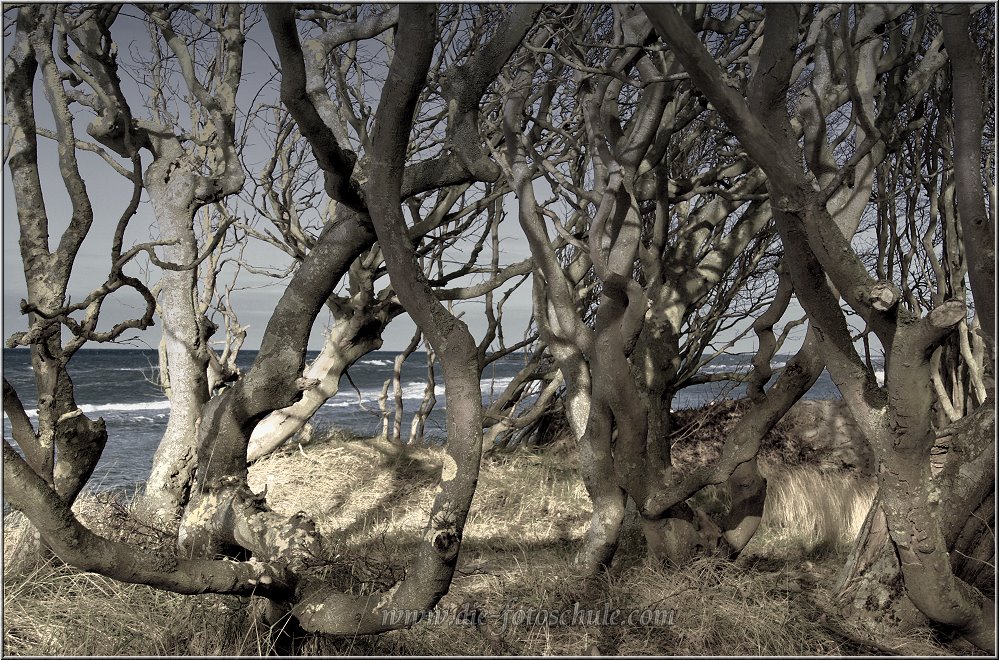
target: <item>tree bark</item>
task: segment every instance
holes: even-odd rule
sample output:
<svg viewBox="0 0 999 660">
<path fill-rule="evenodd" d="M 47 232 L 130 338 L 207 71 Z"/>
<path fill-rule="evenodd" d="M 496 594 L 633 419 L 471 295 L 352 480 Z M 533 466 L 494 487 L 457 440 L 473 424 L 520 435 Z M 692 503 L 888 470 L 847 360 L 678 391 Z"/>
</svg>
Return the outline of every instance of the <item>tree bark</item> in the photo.
<svg viewBox="0 0 999 660">
<path fill-rule="evenodd" d="M 412 417 L 410 433 L 407 444 L 412 445 L 423 444 L 425 440 L 424 436 L 426 420 L 436 404 L 436 380 L 434 370 L 434 364 L 437 358 L 432 350 L 426 353 L 427 365 L 427 377 L 423 397 L 419 407 Z"/>
<path fill-rule="evenodd" d="M 991 226 L 985 203 L 986 197 L 982 172 L 982 140 L 985 104 L 980 56 L 976 45 L 969 33 L 969 17 L 970 7 L 966 5 L 948 4 L 939 9 L 946 48 L 951 65 L 954 124 L 954 160 L 956 191 L 964 250 L 968 265 L 968 274 L 974 296 L 976 314 L 980 317 L 982 330 L 995 353 L 995 228 Z"/>
<path fill-rule="evenodd" d="M 219 593 L 286 597 L 294 591 L 294 578 L 286 572 L 286 566 L 281 563 L 215 561 L 208 559 L 179 559 L 174 556 L 143 551 L 124 543 L 112 541 L 96 535 L 78 521 L 73 515 L 69 504 L 58 497 L 5 441 L 3 448 L 4 493 L 13 507 L 25 513 L 38 528 L 46 541 L 61 560 L 82 570 L 96 572 L 125 582 L 148 585 L 184 594 Z"/>
<path fill-rule="evenodd" d="M 159 365 L 169 381 L 170 413 L 166 429 L 154 456 L 153 465 L 137 509 L 139 515 L 169 529 L 176 528 L 188 496 L 195 466 L 198 422 L 210 394 L 208 383 L 209 357 L 196 300 L 198 269 L 193 266 L 198 256 L 198 242 L 194 230 L 196 176 L 178 142 L 164 139 L 163 150 L 147 169 L 145 183 L 157 220 L 160 240 L 168 243 L 163 249 L 166 261 L 188 267 L 177 270 L 165 270 L 159 281 L 161 318 L 163 323 L 163 352 L 167 363 Z"/>
</svg>

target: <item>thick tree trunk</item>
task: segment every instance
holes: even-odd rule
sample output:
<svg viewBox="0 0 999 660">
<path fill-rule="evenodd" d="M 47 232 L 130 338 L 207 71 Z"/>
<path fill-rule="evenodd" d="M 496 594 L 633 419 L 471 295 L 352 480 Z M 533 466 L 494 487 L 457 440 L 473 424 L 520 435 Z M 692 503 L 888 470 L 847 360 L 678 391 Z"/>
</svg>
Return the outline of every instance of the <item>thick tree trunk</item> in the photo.
<svg viewBox="0 0 999 660">
<path fill-rule="evenodd" d="M 294 578 L 287 573 L 287 562 L 266 563 L 259 561 L 239 562 L 181 558 L 171 555 L 145 551 L 128 544 L 100 537 L 79 522 L 73 515 L 69 505 L 48 487 L 17 453 L 4 442 L 3 457 L 4 492 L 13 507 L 24 512 L 35 524 L 60 559 L 84 571 L 96 572 L 125 582 L 143 584 L 184 594 L 223 593 L 281 598 L 291 597 L 294 586 Z"/>
<path fill-rule="evenodd" d="M 741 552 L 752 538 L 756 532 L 762 519 L 767 493 L 767 480 L 759 473 L 758 460 L 754 458 L 736 468 L 726 485 L 731 497 L 731 505 L 722 523 L 723 535 L 726 541 L 736 553 Z"/>
<path fill-rule="evenodd" d="M 592 402 L 590 406 L 589 419 L 585 432 L 579 442 L 579 461 L 582 478 L 593 507 L 589 528 L 582 547 L 576 558 L 576 562 L 586 575 L 593 575 L 610 565 L 618 546 L 626 509 L 627 495 L 624 489 L 618 484 L 611 447 L 612 429 L 609 409 L 598 402 Z"/>
<path fill-rule="evenodd" d="M 838 577 L 834 591 L 839 605 L 847 616 L 854 617 L 862 624 L 876 627 L 881 622 L 908 629 L 928 624 L 927 618 L 907 596 L 898 551 L 889 534 L 880 496 L 875 500 L 848 558 Z M 950 560 L 955 576 L 980 590 L 987 597 L 994 598 L 994 584 L 995 576 L 994 499 L 991 492 L 982 503 L 966 520 L 962 533 L 951 548 Z"/>
<path fill-rule="evenodd" d="M 587 428 L 580 442 L 580 463 L 583 479 L 593 504 L 591 526 L 579 558 L 585 571 L 591 573 L 608 566 L 618 545 L 626 504 L 625 491 L 639 503 L 645 500 L 648 474 L 645 449 L 647 422 L 647 410 L 633 379 L 624 349 L 623 317 L 630 311 L 624 288 L 614 290 L 611 284 L 606 283 L 597 314 L 595 350 L 591 360 L 593 383 Z"/>
<path fill-rule="evenodd" d="M 949 449 L 945 454 L 934 456 L 932 491 L 940 503 L 939 517 L 952 571 L 957 578 L 994 598 L 995 556 L 994 515 L 994 452 L 991 442 L 994 432 L 994 409 L 984 407 L 945 430 L 936 443 Z M 888 532 L 880 494 L 875 502 L 839 579 L 837 591 L 845 610 L 875 620 L 887 616 L 902 623 L 915 624 L 925 621 L 925 617 L 905 594 L 902 568 L 899 562 L 899 551 Z"/>
<path fill-rule="evenodd" d="M 167 361 L 159 367 L 166 372 L 169 384 L 170 412 L 167 427 L 154 456 L 153 465 L 137 510 L 140 516 L 172 529 L 178 524 L 182 508 L 187 498 L 195 466 L 198 422 L 210 394 L 208 386 L 208 354 L 196 304 L 197 288 L 197 267 L 176 270 L 165 270 L 160 279 L 160 313 L 163 325 L 163 352 Z M 198 243 L 194 230 L 195 194 L 195 175 L 184 162 L 182 151 L 178 145 L 155 159 L 146 172 L 145 183 L 156 214 L 160 240 L 170 243 L 162 248 L 165 260 L 177 266 L 192 266 L 198 255 Z"/>
<path fill-rule="evenodd" d="M 956 576 L 975 587 L 994 600 L 996 575 L 995 568 L 996 549 L 995 528 L 995 493 L 990 491 L 977 509 L 972 512 L 961 529 L 951 548 L 951 563 Z"/>
<path fill-rule="evenodd" d="M 963 237 L 963 243 L 968 265 L 968 274 L 982 331 L 992 345 L 989 352 L 994 352 L 995 304 L 995 230 L 987 215 L 982 172 L 982 139 L 985 116 L 985 102 L 979 50 L 969 33 L 970 19 L 968 5 L 947 4 L 940 11 L 944 40 L 950 60 L 953 81 L 954 149 L 954 164 L 957 202 Z"/>
<path fill-rule="evenodd" d="M 566 386 L 566 391 L 563 401 L 566 418 L 574 437 L 578 440 L 583 437 L 589 415 L 591 399 L 591 386 L 589 369 L 585 361 L 578 351 L 552 346 L 551 351 L 562 373 Z"/>
<path fill-rule="evenodd" d="M 905 629 L 925 624 L 926 619 L 906 596 L 897 551 L 889 536 L 887 523 L 881 504 L 880 493 L 875 499 L 844 567 L 841 571 L 835 590 L 839 605 L 848 616 L 856 617 L 865 624 L 877 625 L 882 622 Z"/>
</svg>

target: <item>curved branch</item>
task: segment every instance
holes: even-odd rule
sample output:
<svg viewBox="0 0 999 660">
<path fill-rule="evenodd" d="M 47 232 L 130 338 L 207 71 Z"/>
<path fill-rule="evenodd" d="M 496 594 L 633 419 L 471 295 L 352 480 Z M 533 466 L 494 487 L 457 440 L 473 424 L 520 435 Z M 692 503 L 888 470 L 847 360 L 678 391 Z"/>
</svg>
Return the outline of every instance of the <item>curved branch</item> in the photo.
<svg viewBox="0 0 999 660">
<path fill-rule="evenodd" d="M 323 120 L 309 96 L 306 87 L 307 76 L 302 47 L 294 17 L 294 8 L 287 4 L 275 3 L 264 6 L 264 10 L 281 64 L 281 100 L 295 118 L 302 134 L 310 143 L 325 177 L 325 190 L 330 197 L 356 211 L 362 211 L 365 205 L 359 184 L 352 176 L 357 159 L 355 154 L 341 146 L 333 132 Z"/>
<path fill-rule="evenodd" d="M 4 496 L 14 508 L 25 513 L 60 559 L 85 571 L 91 571 L 125 582 L 148 585 L 184 594 L 219 593 L 248 596 L 256 595 L 280 599 L 289 597 L 294 592 L 295 580 L 280 564 L 269 564 L 257 560 L 246 562 L 186 559 L 148 552 L 124 543 L 109 540 L 94 533 L 79 522 L 66 502 L 34 472 L 22 458 L 4 441 L 3 450 Z"/>
</svg>

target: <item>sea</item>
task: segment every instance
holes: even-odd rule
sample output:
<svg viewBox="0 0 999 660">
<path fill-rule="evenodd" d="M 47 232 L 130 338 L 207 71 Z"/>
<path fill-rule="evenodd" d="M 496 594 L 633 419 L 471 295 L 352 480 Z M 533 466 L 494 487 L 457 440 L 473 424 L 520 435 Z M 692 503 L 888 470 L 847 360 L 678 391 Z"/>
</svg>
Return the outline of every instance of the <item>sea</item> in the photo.
<svg viewBox="0 0 999 660">
<path fill-rule="evenodd" d="M 170 405 L 159 385 L 157 351 L 148 349 L 92 349 L 79 351 L 69 366 L 79 408 L 91 418 L 104 417 L 108 431 L 108 444 L 88 486 L 98 490 L 136 487 L 144 482 L 151 467 L 154 453 L 166 427 Z M 313 419 L 317 431 L 332 427 L 345 429 L 361 436 L 374 436 L 382 431 L 382 420 L 379 399 L 385 380 L 391 379 L 396 351 L 375 351 L 362 358 L 342 377 L 338 394 L 325 403 Z M 404 363 L 401 375 L 404 415 L 402 433 L 404 441 L 408 437 L 412 415 L 420 406 L 426 387 L 427 362 L 425 353 L 415 351 Z M 3 375 L 16 389 L 30 418 L 36 420 L 36 398 L 29 352 L 24 349 L 3 349 Z M 718 399 L 741 398 L 744 394 L 744 386 L 723 381 L 697 385 L 682 390 L 673 401 L 673 409 L 699 407 Z M 484 404 L 495 400 L 524 364 L 526 357 L 522 352 L 499 358 L 486 368 L 481 383 Z M 446 392 L 438 364 L 436 368 L 436 404 L 426 423 L 425 436 L 428 441 L 442 441 L 445 436 Z M 752 355 L 721 355 L 704 368 L 705 372 L 748 371 Z M 822 375 L 805 397 L 811 399 L 839 399 L 839 392 L 824 371 Z M 239 353 L 237 363 L 245 371 L 250 367 L 258 352 L 247 350 Z M 4 439 L 11 441 L 10 424 L 5 414 L 3 427 Z M 774 368 L 782 367 L 788 356 L 776 356 Z M 393 390 L 389 387 L 389 411 L 394 410 Z M 318 351 L 307 354 L 307 360 L 315 359 Z"/>
</svg>

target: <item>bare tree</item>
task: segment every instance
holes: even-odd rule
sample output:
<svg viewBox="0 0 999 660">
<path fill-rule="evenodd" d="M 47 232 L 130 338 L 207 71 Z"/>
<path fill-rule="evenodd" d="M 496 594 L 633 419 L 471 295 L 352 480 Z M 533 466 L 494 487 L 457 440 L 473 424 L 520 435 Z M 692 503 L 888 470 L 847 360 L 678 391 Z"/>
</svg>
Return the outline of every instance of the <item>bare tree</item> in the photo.
<svg viewBox="0 0 999 660">
<path fill-rule="evenodd" d="M 953 521 L 974 514 L 963 495 L 952 499 L 943 493 L 967 493 L 967 486 L 958 490 L 946 470 L 932 480 L 930 458 L 935 439 L 931 426 L 932 397 L 930 355 L 966 315 L 965 300 L 950 299 L 921 317 L 906 309 L 895 284 L 872 278 L 831 217 L 827 203 L 841 180 L 884 147 L 884 135 L 878 128 L 874 109 L 857 96 L 858 85 L 870 74 L 871 60 L 860 56 L 864 44 L 876 43 L 883 38 L 885 21 L 894 18 L 887 9 L 858 12 L 856 22 L 839 21 L 849 68 L 846 86 L 857 114 L 855 147 L 847 162 L 831 179 L 823 180 L 823 171 L 798 145 L 787 109 L 789 88 L 799 75 L 795 58 L 802 18 L 810 17 L 807 9 L 784 5 L 767 7 L 764 42 L 750 86 L 749 103 L 727 84 L 724 74 L 681 15 L 669 6 L 646 6 L 645 11 L 696 84 L 709 99 L 756 163 L 766 171 L 775 217 L 787 255 L 790 275 L 802 305 L 822 335 L 818 347 L 834 380 L 878 458 L 879 504 L 885 515 L 887 534 L 899 557 L 907 597 L 929 619 L 956 629 L 984 650 L 994 649 L 994 626 L 990 607 L 953 573 L 948 554 L 947 530 Z M 961 470 L 969 477 L 972 491 L 992 487 L 991 463 L 984 465 L 981 456 L 991 456 L 995 411 L 986 404 L 969 417 L 969 428 L 955 436 L 962 446 Z M 886 388 L 882 388 L 856 351 L 843 314 L 825 277 L 826 273 L 852 309 L 861 316 L 880 341 L 886 353 Z M 933 50 L 904 82 L 919 84 Z M 889 102 L 877 110 L 886 114 L 895 111 Z M 897 103 L 909 100 L 900 93 Z"/>
<path fill-rule="evenodd" d="M 447 117 L 447 111 L 425 103 L 409 148 L 411 154 L 440 154 L 409 172 L 430 174 L 426 185 L 408 192 L 405 201 L 413 222 L 406 230 L 429 268 L 433 263 L 441 266 L 430 281 L 440 299 L 457 300 L 486 297 L 488 301 L 497 287 L 530 271 L 529 262 L 500 265 L 498 248 L 492 251 L 497 260 L 487 269 L 476 264 L 484 244 L 503 217 L 495 213 L 494 205 L 506 192 L 502 186 L 476 184 L 479 179 L 451 179 L 456 173 L 440 170 L 447 161 L 439 152 L 452 153 L 466 144 L 450 135 L 456 130 L 463 134 L 477 109 L 468 98 L 463 101 L 468 107 L 444 132 L 437 128 Z M 344 146 L 345 158 L 359 180 L 366 180 L 372 141 L 372 120 L 363 88 L 365 81 L 378 80 L 358 39 L 379 36 L 396 26 L 397 9 L 361 16 L 357 7 L 348 11 L 357 22 L 353 30 L 337 20 L 314 11 L 310 20 L 325 28 L 296 44 L 289 44 L 280 52 L 301 48 L 301 64 L 295 64 L 293 79 L 282 78 L 286 90 L 290 82 L 314 109 L 326 130 Z M 362 356 L 381 347 L 381 335 L 387 325 L 405 311 L 392 284 L 376 289 L 375 284 L 386 272 L 381 246 L 375 243 L 349 268 L 347 290 L 330 297 L 328 305 L 334 319 L 321 353 L 310 366 L 307 376 L 322 381 L 291 408 L 276 412 L 259 424 L 251 440 L 249 459 L 253 460 L 276 448 L 297 432 L 328 398 L 337 393 L 341 376 Z M 302 148 L 302 138 L 321 128 L 302 113 L 302 101 L 285 102 L 296 120 L 305 122 L 302 130 L 280 115 L 275 125 L 275 150 L 256 183 L 261 189 L 254 207 L 276 227 L 277 233 L 250 230 L 253 235 L 274 244 L 299 261 L 316 244 L 298 206 L 315 207 L 322 191 L 314 190 L 315 173 L 307 164 L 313 152 Z M 444 45 L 429 72 L 426 89 L 442 94 L 470 94 L 464 87 L 446 82 L 456 76 L 457 62 L 473 56 L 489 64 L 474 84 L 483 89 L 492 79 L 489 73 L 505 63 L 501 53 L 475 54 L 486 31 L 494 25 L 489 21 L 472 23 L 467 33 L 459 29 L 458 6 L 444 9 L 454 21 L 443 23 L 439 38 Z M 444 269 L 441 254 L 457 252 L 457 243 L 479 233 L 466 260 Z M 471 274 L 486 275 L 485 279 L 467 287 L 458 283 Z M 467 171 L 482 173 L 486 160 L 470 151 L 466 157 L 482 161 Z M 514 48 L 519 31 L 506 35 L 505 49 Z M 323 222 L 333 221 L 339 211 L 333 204 Z M 320 171 L 329 166 L 321 156 L 316 159 Z M 493 327 L 485 344 L 489 345 L 496 333 Z"/>
<path fill-rule="evenodd" d="M 455 568 L 464 524 L 477 478 L 482 442 L 482 406 L 479 382 L 486 346 L 476 344 L 464 325 L 443 306 L 422 267 L 403 213 L 403 201 L 428 191 L 490 179 L 489 171 L 471 171 L 488 160 L 479 145 L 453 142 L 453 135 L 464 135 L 482 94 L 532 24 L 537 6 L 493 13 L 484 60 L 467 62 L 450 87 L 460 112 L 451 115 L 445 151 L 416 161 L 409 145 L 437 40 L 436 7 L 407 6 L 401 9 L 384 93 L 379 101 L 370 138 L 369 169 L 362 175 L 338 167 L 347 159 L 336 140 L 315 139 L 329 135 L 324 123 L 310 123 L 309 109 L 289 103 L 303 134 L 316 154 L 326 182 L 325 191 L 338 208 L 294 272 L 267 325 L 258 357 L 246 374 L 208 400 L 199 413 L 195 478 L 178 527 L 179 556 L 149 552 L 100 537 L 79 523 L 65 498 L 47 484 L 67 480 L 67 492 L 76 491 L 100 456 L 101 443 L 75 428 L 58 456 L 66 467 L 34 465 L 4 444 L 4 493 L 11 505 L 25 513 L 57 555 L 70 564 L 119 579 L 187 593 L 215 592 L 262 596 L 289 611 L 309 630 L 355 634 L 376 632 L 411 623 L 383 619 L 384 608 L 429 609 L 446 592 Z M 336 592 L 309 571 L 322 551 L 322 539 L 304 514 L 287 517 L 276 513 L 246 486 L 246 453 L 253 428 L 270 413 L 290 406 L 319 382 L 304 376 L 306 346 L 313 323 L 348 270 L 377 239 L 396 293 L 440 357 L 449 394 L 447 451 L 440 488 L 409 576 L 387 592 L 362 596 Z M 50 47 L 57 9 L 18 8 L 17 48 L 7 62 L 9 89 L 19 93 L 6 99 L 25 118 L 10 164 L 20 178 L 38 179 L 30 91 L 36 74 L 36 56 Z M 90 133 L 122 154 L 134 155 L 140 144 L 157 149 L 141 121 L 131 119 L 123 99 L 103 99 Z M 302 56 L 294 16 L 287 7 L 268 7 L 269 18 L 282 61 L 284 96 L 294 100 Z M 186 77 L 198 104 L 223 133 L 231 130 L 223 115 L 211 116 L 219 99 L 204 99 L 205 88 Z M 149 7 L 146 14 L 170 43 L 176 36 L 168 12 L 201 10 Z M 87 421 L 74 406 L 68 378 L 58 388 L 63 423 Z M 90 42 L 87 53 L 110 53 L 113 10 L 104 10 L 100 48 Z M 16 403 L 5 387 L 5 402 L 28 454 L 39 454 L 21 426 Z M 172 171 L 221 193 L 222 184 L 180 164 Z M 488 281 L 483 288 L 461 286 L 440 293 L 443 298 L 483 294 L 499 285 Z M 44 209 L 25 200 L 24 208 L 36 213 L 24 222 L 26 235 L 45 226 L 36 216 Z M 37 277 L 38 250 L 24 256 L 30 275 Z M 40 190 L 29 179 L 21 193 L 41 200 Z M 58 322 L 75 327 L 62 307 L 50 313 Z M 70 131 L 62 151 L 71 159 L 77 146 Z M 251 561 L 218 560 L 217 555 L 251 554 Z M 61 256 L 68 274 L 76 248 Z M 90 225 L 86 210 L 80 213 L 80 231 Z M 212 21 L 209 15 L 195 13 L 196 22 Z M 173 53 L 183 61 L 182 38 Z M 94 15 L 85 14 L 79 23 L 87 26 Z M 141 245 L 128 256 L 156 247 Z M 87 327 L 80 337 L 98 336 Z M 42 343 L 25 334 L 23 343 Z M 54 97 L 57 112 L 65 98 Z M 108 73 L 109 68 L 93 65 L 93 70 Z"/>
<path fill-rule="evenodd" d="M 972 518 L 987 512 L 994 476 L 993 342 L 987 213 L 981 168 L 984 116 L 957 112 L 952 129 L 940 117 L 959 98 L 938 93 L 949 56 L 953 76 L 974 85 L 982 69 L 964 9 L 950 11 L 943 34 L 934 32 L 930 7 L 886 6 L 650 7 L 350 7 L 269 5 L 264 11 L 280 64 L 281 110 L 270 125 L 275 151 L 246 195 L 235 116 L 246 16 L 243 7 L 146 6 L 142 13 L 154 37 L 151 118 L 136 119 L 121 88 L 111 30 L 118 7 L 18 7 L 16 33 L 4 70 L 11 133 L 9 165 L 18 201 L 30 328 L 9 342 L 31 346 L 39 396 L 37 431 L 6 381 L 3 401 L 20 451 L 4 445 L 4 493 L 61 559 L 88 571 L 184 593 L 213 592 L 262 596 L 309 631 L 369 635 L 411 623 L 382 616 L 387 609 L 428 610 L 451 586 L 482 453 L 503 436 L 528 428 L 561 401 L 595 511 L 579 560 L 588 573 L 609 565 L 615 553 L 628 497 L 637 504 L 651 552 L 680 563 L 702 549 L 740 553 L 758 526 L 767 489 L 755 462 L 762 438 L 827 367 L 879 459 L 879 496 L 845 574 L 877 597 L 876 585 L 901 574 L 907 603 L 989 651 L 994 645 L 987 607 L 948 552 L 989 550 Z M 440 363 L 447 392 L 447 444 L 439 488 L 406 577 L 386 591 L 363 595 L 336 592 L 312 570 L 325 561 L 324 541 L 306 514 L 281 515 L 247 485 L 247 460 L 284 442 L 334 393 L 344 370 L 380 344 L 385 325 L 406 311 Z M 151 500 L 157 517 L 176 522 L 178 554 L 157 554 L 99 537 L 80 523 L 70 506 L 100 456 L 107 432 L 77 408 L 65 364 L 83 342 L 109 340 L 152 323 L 153 295 L 121 270 L 141 253 L 165 271 L 161 294 L 171 394 L 177 409 L 177 443 L 161 447 Z M 717 338 L 740 318 L 760 342 L 747 383 L 751 403 L 714 464 L 681 474 L 670 455 L 671 401 L 723 347 Z M 230 227 L 279 247 L 293 263 L 251 369 L 220 386 L 207 343 L 220 313 L 230 332 L 220 361 L 231 365 L 241 328 L 219 282 Z M 76 160 L 79 149 L 95 151 L 133 184 L 134 195 L 114 234 L 109 280 L 80 304 L 65 295 L 77 251 L 95 218 Z M 50 250 L 38 162 L 33 86 L 39 75 L 55 118 L 61 173 L 74 215 L 56 250 Z M 503 303 L 530 274 L 537 333 L 509 346 L 502 334 Z M 804 344 L 769 388 L 773 359 L 788 329 L 776 331 L 794 295 L 805 309 L 809 325 Z M 529 346 L 524 367 L 495 403 L 484 410 L 480 379 L 489 362 Z M 499 227 L 511 192 L 533 259 L 504 266 L 499 256 Z M 98 332 L 101 301 L 124 286 L 138 290 L 147 304 L 146 315 Z M 159 240 L 124 250 L 124 234 L 144 186 L 155 206 Z M 687 501 L 708 484 L 727 484 L 734 504 L 719 526 Z M 482 297 L 489 328 L 477 343 L 450 302 Z M 335 318 L 320 358 L 306 366 L 308 336 L 324 308 Z M 860 339 L 885 351 L 887 383 L 879 387 L 872 358 L 855 348 Z M 76 139 L 72 104 L 90 108 L 92 143 Z M 173 110 L 173 66 L 190 99 L 182 122 Z M 865 216 L 874 228 L 870 255 L 858 253 Z M 977 319 L 969 323 L 964 274 L 970 277 Z M 139 153 L 154 156 L 143 173 Z"/>
<path fill-rule="evenodd" d="M 954 127 L 954 171 L 958 212 L 963 232 L 965 251 L 969 265 L 969 275 L 981 328 L 994 349 L 995 335 L 994 303 L 995 299 L 995 239 L 994 220 L 987 215 L 985 205 L 986 196 L 982 170 L 982 136 L 986 118 L 983 111 L 986 107 L 984 80 L 981 62 L 983 56 L 969 31 L 970 23 L 969 8 L 961 5 L 943 5 L 939 11 L 943 34 L 952 72 Z"/>
<path fill-rule="evenodd" d="M 208 374 L 211 352 L 207 341 L 213 329 L 198 298 L 198 266 L 214 251 L 229 225 L 222 225 L 200 253 L 194 223 L 198 210 L 241 189 L 244 176 L 236 158 L 235 111 L 236 95 L 241 75 L 244 10 L 236 6 L 209 8 L 203 11 L 145 5 L 153 49 L 149 73 L 152 116 L 146 119 L 134 118 L 122 88 L 111 27 L 118 15 L 119 7 L 85 8 L 75 15 L 66 7 L 58 8 L 52 20 L 57 26 L 55 36 L 61 72 L 52 58 L 50 73 L 72 83 L 73 88 L 61 94 L 96 115 L 86 129 L 97 142 L 139 167 L 142 150 L 153 156 L 137 184 L 149 194 L 157 219 L 158 241 L 131 248 L 130 257 L 142 251 L 164 272 L 159 283 L 159 314 L 164 323 L 162 376 L 171 401 L 171 415 L 143 498 L 150 517 L 175 526 L 194 467 L 194 438 L 198 417 L 210 394 Z M 191 98 L 189 125 L 182 129 L 173 107 L 167 61 L 175 63 Z M 199 79 L 204 51 L 189 44 L 197 43 L 194 35 L 213 37 L 218 48 L 209 54 L 207 80 Z M 183 28 L 193 30 L 192 36 L 182 34 Z M 123 231 L 116 238 L 120 250 Z M 162 247 L 162 260 L 155 248 Z"/>
<path fill-rule="evenodd" d="M 123 251 L 123 236 L 137 209 L 142 185 L 138 158 L 133 158 L 131 170 L 122 166 L 97 145 L 77 137 L 72 108 L 79 100 L 58 68 L 56 47 L 63 56 L 67 34 L 113 10 L 103 9 L 73 14 L 62 7 L 50 6 L 19 9 L 11 50 L 4 63 L 6 113 L 10 127 L 7 158 L 17 202 L 21 252 L 28 295 L 21 305 L 30 329 L 10 336 L 7 346 L 29 346 L 36 386 L 37 428 L 32 424 L 14 387 L 4 379 L 4 411 L 11 421 L 13 439 L 22 453 L 18 456 L 5 441 L 5 464 L 8 453 L 17 457 L 63 506 L 71 506 L 97 464 L 108 437 L 103 419 L 90 420 L 75 403 L 73 384 L 66 367 L 73 356 L 87 341 L 112 342 L 131 329 L 143 329 L 152 325 L 155 301 L 143 282 L 123 272 L 138 250 Z M 72 304 L 67 293 L 76 257 L 94 222 L 96 214 L 81 173 L 77 152 L 82 149 L 98 154 L 132 184 L 133 194 L 116 225 L 107 281 L 80 301 Z M 71 204 L 69 223 L 54 249 L 49 242 L 49 219 L 39 166 L 39 134 L 57 141 L 59 171 Z M 98 328 L 102 306 L 108 297 L 125 288 L 132 288 L 145 299 L 142 317 L 120 321 L 104 331 Z M 39 77 L 55 123 L 55 132 L 37 126 L 33 86 Z M 63 329 L 69 330 L 69 340 L 64 340 Z"/>
<path fill-rule="evenodd" d="M 716 125 L 670 54 L 642 49 L 654 37 L 643 13 L 623 6 L 610 9 L 564 8 L 541 24 L 511 80 L 500 124 L 505 144 L 504 171 L 519 200 L 520 219 L 535 259 L 535 318 L 565 382 L 564 399 L 569 426 L 580 442 L 581 467 L 594 507 L 589 536 L 579 558 L 587 572 L 609 564 L 616 550 L 628 496 L 638 504 L 651 552 L 680 563 L 699 549 L 715 549 L 723 535 L 737 553 L 749 541 L 762 513 L 764 486 L 754 458 L 764 435 L 817 378 L 823 365 L 810 352 L 793 362 L 767 406 L 749 414 L 727 446 L 722 463 L 686 476 L 675 471 L 670 458 L 670 405 L 676 392 L 698 380 L 697 372 L 716 350 L 705 354 L 717 335 L 734 320 L 764 309 L 776 291 L 776 279 L 760 276 L 772 264 L 770 214 L 763 173 L 732 145 L 724 128 Z M 734 504 L 723 530 L 692 510 L 685 501 L 704 486 L 730 481 Z M 736 71 L 743 67 L 752 43 L 729 39 L 722 54 Z M 757 327 L 762 335 L 778 321 L 790 296 L 787 282 L 768 322 Z M 554 196 L 540 204 L 531 178 L 534 171 L 542 171 Z M 731 18 L 725 29 L 733 33 L 760 20 L 748 9 Z M 759 373 L 769 365 L 777 339 L 760 353 Z M 740 294 L 748 305 L 741 309 L 733 303 Z"/>
</svg>

